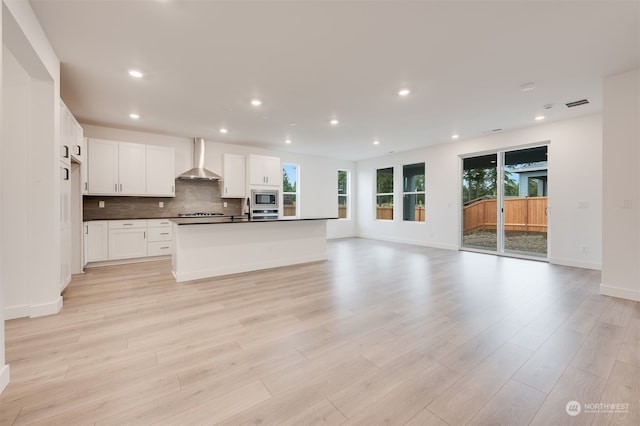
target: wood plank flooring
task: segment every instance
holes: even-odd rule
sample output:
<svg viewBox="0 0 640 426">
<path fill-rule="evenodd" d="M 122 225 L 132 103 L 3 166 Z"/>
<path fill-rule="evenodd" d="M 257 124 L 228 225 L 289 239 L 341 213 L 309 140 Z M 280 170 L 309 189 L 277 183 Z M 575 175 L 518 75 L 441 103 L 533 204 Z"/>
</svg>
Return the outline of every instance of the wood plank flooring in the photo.
<svg viewBox="0 0 640 426">
<path fill-rule="evenodd" d="M 64 309 L 56 316 L 6 321 L 6 357 L 11 369 L 11 382 L 0 398 L 0 425 L 54 424 L 59 425 L 343 425 L 461 425 L 640 424 L 640 304 L 598 295 L 600 272 L 543 263 L 361 239 L 329 241 L 329 261 L 177 284 L 172 278 L 168 261 L 95 268 L 73 279 L 64 296 Z M 567 415 L 566 404 L 575 399 L 583 409 L 577 416 Z M 603 404 L 624 404 L 616 410 Z"/>
</svg>

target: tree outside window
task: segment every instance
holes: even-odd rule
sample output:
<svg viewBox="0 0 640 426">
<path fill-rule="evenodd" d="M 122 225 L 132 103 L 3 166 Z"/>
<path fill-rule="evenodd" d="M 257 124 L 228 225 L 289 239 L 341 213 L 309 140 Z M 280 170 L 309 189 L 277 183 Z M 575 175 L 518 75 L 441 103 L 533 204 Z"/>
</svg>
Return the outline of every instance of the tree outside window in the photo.
<svg viewBox="0 0 640 426">
<path fill-rule="evenodd" d="M 394 186 L 393 177 L 393 167 L 388 167 L 390 168 L 377 169 L 376 174 L 376 219 L 387 220 L 393 220 L 393 190 Z"/>
<path fill-rule="evenodd" d="M 417 221 L 424 222 L 426 218 L 425 203 L 425 163 L 418 163 L 403 166 L 403 220 L 408 221 Z"/>
<path fill-rule="evenodd" d="M 283 217 L 297 217 L 298 215 L 298 173 L 298 166 L 293 164 L 283 164 Z"/>
</svg>

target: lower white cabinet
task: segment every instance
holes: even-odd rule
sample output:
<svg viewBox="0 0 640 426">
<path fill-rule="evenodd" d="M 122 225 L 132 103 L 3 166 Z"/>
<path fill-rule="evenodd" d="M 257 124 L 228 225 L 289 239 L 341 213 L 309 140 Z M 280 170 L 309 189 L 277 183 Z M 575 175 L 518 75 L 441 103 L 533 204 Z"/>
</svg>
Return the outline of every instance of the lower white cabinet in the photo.
<svg viewBox="0 0 640 426">
<path fill-rule="evenodd" d="M 147 231 L 148 229 L 147 255 L 151 256 L 170 255 L 172 250 L 172 226 L 170 220 L 162 220 L 154 219 L 152 220 L 148 220 Z"/>
<path fill-rule="evenodd" d="M 84 222 L 84 264 L 91 262 L 100 262 L 114 260 L 132 259 L 156 256 L 170 255 L 172 251 L 172 225 L 169 219 L 159 219 L 135 220 L 114 220 L 92 221 Z"/>
<path fill-rule="evenodd" d="M 119 220 L 117 221 L 109 221 L 109 260 L 115 260 L 142 257 L 147 257 L 147 220 L 133 220 L 123 221 Z"/>
<path fill-rule="evenodd" d="M 90 221 L 84 223 L 84 264 L 90 262 L 105 261 L 109 260 L 108 230 L 108 221 Z"/>
</svg>

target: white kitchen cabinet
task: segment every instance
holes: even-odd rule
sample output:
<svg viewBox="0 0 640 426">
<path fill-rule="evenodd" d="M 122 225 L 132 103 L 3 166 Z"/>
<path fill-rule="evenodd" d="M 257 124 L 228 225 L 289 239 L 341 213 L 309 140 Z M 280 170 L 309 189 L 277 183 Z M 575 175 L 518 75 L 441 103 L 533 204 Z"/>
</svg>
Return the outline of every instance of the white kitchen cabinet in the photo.
<svg viewBox="0 0 640 426">
<path fill-rule="evenodd" d="M 148 145 L 146 147 L 146 195 L 153 196 L 175 196 L 175 167 L 174 165 L 175 157 L 174 148 Z"/>
<path fill-rule="evenodd" d="M 88 195 L 89 191 L 88 182 L 88 166 L 87 143 L 87 138 L 83 137 L 83 141 L 81 147 L 83 160 L 80 164 L 81 191 L 81 195 Z"/>
<path fill-rule="evenodd" d="M 86 140 L 84 137 L 82 128 L 72 116 L 72 136 L 71 155 L 72 159 L 76 160 L 78 163 L 82 163 L 86 161 Z"/>
<path fill-rule="evenodd" d="M 245 156 L 243 155 L 229 154 L 223 154 L 223 181 L 222 198 L 242 198 L 246 197 L 246 175 Z"/>
<path fill-rule="evenodd" d="M 148 240 L 147 245 L 147 256 L 153 256 L 170 255 L 172 251 L 172 238 L 173 240 L 172 231 L 173 231 L 171 222 L 166 219 L 151 219 L 147 221 Z"/>
<path fill-rule="evenodd" d="M 88 142 L 88 190 L 89 194 L 102 195 L 118 195 L 118 185 L 119 181 L 118 174 L 118 141 L 95 139 L 91 138 Z"/>
<path fill-rule="evenodd" d="M 250 185 L 267 186 L 280 186 L 282 182 L 282 173 L 280 164 L 280 160 L 278 157 L 274 157 L 258 155 L 250 155 Z"/>
<path fill-rule="evenodd" d="M 71 232 L 72 230 L 70 209 L 71 203 L 71 194 L 70 165 L 60 162 L 60 178 L 61 182 L 60 189 L 60 291 L 64 290 L 71 280 Z"/>
<path fill-rule="evenodd" d="M 108 236 L 109 260 L 116 260 L 143 257 L 147 256 L 147 220 L 130 220 L 128 221 L 108 221 L 109 232 Z"/>
<path fill-rule="evenodd" d="M 119 195 L 146 195 L 146 145 L 123 142 L 118 142 L 118 174 L 119 184 L 118 189 Z"/>
<path fill-rule="evenodd" d="M 100 261 L 107 261 L 109 258 L 109 236 L 108 221 L 88 221 L 90 222 L 84 222 L 84 263 Z"/>
<path fill-rule="evenodd" d="M 75 120 L 70 112 L 62 100 L 60 100 L 60 128 L 59 141 L 60 159 L 64 164 L 69 165 L 72 145 L 75 141 L 75 128 L 74 126 Z"/>
</svg>

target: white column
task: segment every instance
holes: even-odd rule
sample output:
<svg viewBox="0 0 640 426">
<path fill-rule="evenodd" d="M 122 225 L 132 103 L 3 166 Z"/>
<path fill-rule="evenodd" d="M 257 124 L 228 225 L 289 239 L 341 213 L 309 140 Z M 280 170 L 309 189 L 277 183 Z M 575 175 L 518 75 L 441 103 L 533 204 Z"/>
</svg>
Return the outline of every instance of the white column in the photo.
<svg viewBox="0 0 640 426">
<path fill-rule="evenodd" d="M 605 78 L 603 86 L 603 252 L 601 294 L 640 301 L 640 110 L 640 70 L 636 69 L 625 73 Z"/>
</svg>

